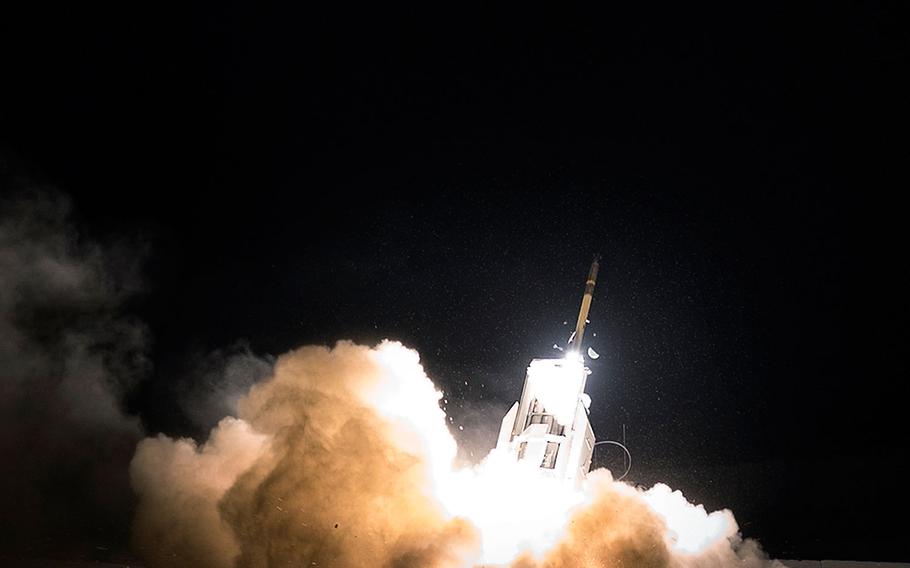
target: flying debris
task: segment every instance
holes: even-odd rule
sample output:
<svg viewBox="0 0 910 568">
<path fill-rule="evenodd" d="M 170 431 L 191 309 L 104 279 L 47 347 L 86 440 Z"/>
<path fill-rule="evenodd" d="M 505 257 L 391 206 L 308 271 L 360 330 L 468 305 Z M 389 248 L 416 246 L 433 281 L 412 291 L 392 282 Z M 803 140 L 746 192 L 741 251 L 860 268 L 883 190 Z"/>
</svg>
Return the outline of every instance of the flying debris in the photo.
<svg viewBox="0 0 910 568">
<path fill-rule="evenodd" d="M 584 392 L 586 380 L 591 371 L 585 366 L 581 347 L 599 267 L 599 258 L 595 257 L 589 272 L 576 326 L 569 339 L 564 359 L 533 359 L 528 368 L 520 400 L 514 404 L 503 418 L 496 448 L 500 451 L 513 455 L 518 462 L 537 468 L 543 475 L 559 479 L 571 486 L 578 487 L 585 478 L 590 468 L 593 451 L 596 440 L 587 416 L 591 398 Z M 590 348 L 587 355 L 593 359 L 599 356 Z"/>
<path fill-rule="evenodd" d="M 600 356 L 593 348 L 589 347 L 587 349 L 587 354 L 589 358 L 594 359 L 598 359 Z"/>
</svg>

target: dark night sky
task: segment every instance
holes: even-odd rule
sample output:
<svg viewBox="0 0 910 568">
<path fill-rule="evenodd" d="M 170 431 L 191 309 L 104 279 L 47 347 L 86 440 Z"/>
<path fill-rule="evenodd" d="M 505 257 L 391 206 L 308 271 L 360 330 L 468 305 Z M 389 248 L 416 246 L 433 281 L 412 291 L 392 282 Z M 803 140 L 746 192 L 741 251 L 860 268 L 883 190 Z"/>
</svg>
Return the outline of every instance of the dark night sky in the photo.
<svg viewBox="0 0 910 568">
<path fill-rule="evenodd" d="M 328 13 L 217 2 L 170 10 L 161 5 L 69 8 L 3 17 L 0 150 L 6 171 L 52 184 L 73 197 L 83 232 L 93 236 L 130 235 L 148 243 L 145 293 L 130 307 L 152 330 L 154 371 L 129 398 L 148 430 L 195 434 L 175 403 L 177 377 L 191 355 L 246 340 L 256 353 L 276 355 L 303 343 L 395 338 L 419 350 L 430 376 L 464 407 L 448 406 L 457 423 L 491 443 L 501 415 L 518 395 L 525 365 L 568 336 L 592 253 L 604 255 L 588 341 L 603 356 L 591 364 L 592 420 L 599 438 L 616 438 L 626 423 L 638 482 L 666 481 L 710 508 L 731 507 L 744 530 L 777 557 L 910 559 L 905 525 L 883 519 L 906 512 L 904 410 L 906 292 L 904 232 L 906 213 L 888 192 L 902 187 L 887 164 L 906 155 L 906 21 L 896 10 L 874 5 L 804 8 L 606 10 L 602 13 L 550 13 L 514 8 L 508 13 Z"/>
</svg>

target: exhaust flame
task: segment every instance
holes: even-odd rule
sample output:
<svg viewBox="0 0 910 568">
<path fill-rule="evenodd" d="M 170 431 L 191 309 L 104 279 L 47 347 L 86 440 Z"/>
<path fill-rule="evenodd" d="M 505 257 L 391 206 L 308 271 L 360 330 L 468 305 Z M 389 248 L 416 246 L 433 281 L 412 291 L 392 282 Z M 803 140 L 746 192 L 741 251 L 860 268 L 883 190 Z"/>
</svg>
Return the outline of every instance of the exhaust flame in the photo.
<svg viewBox="0 0 910 568">
<path fill-rule="evenodd" d="M 613 480 L 606 469 L 592 472 L 581 491 L 572 490 L 495 450 L 476 468 L 453 469 L 456 447 L 439 404 L 442 396 L 424 372 L 416 352 L 388 340 L 373 348 L 340 341 L 334 348 L 304 347 L 278 358 L 272 378 L 252 387 L 238 405 L 238 417 L 222 419 L 204 445 L 160 436 L 140 442 L 131 466 L 132 483 L 140 498 L 134 528 L 134 544 L 151 566 L 263 567 L 285 565 L 324 566 L 466 567 L 484 565 L 523 567 L 602 566 L 771 566 L 753 541 L 742 541 L 730 511 L 708 513 L 662 484 L 644 492 Z"/>
<path fill-rule="evenodd" d="M 553 365 L 551 360 L 535 360 L 531 362 L 528 371 L 529 386 L 535 393 L 542 406 L 552 413 L 558 423 L 562 425 L 567 425 L 571 423 L 575 415 L 578 402 L 578 395 L 582 389 L 587 373 L 582 358 L 577 353 L 569 352 L 564 359 L 558 361 L 559 365 Z"/>
</svg>

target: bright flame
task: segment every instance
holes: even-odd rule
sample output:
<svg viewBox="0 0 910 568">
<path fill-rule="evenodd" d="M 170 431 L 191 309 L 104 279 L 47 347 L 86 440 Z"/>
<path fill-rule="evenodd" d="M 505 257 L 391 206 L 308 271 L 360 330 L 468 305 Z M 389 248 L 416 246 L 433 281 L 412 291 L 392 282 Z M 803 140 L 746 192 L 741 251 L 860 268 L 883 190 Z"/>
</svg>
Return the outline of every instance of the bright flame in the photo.
<svg viewBox="0 0 910 568">
<path fill-rule="evenodd" d="M 572 508 L 583 502 L 583 494 L 573 491 L 557 480 L 539 475 L 539 468 L 527 463 L 518 463 L 513 456 L 493 450 L 479 466 L 451 472 L 439 493 L 439 498 L 450 515 L 467 519 L 479 530 L 481 537 L 481 560 L 486 563 L 504 564 L 524 553 L 539 558 L 562 537 Z"/>
<path fill-rule="evenodd" d="M 505 565 L 524 554 L 528 554 L 537 561 L 543 561 L 548 553 L 564 538 L 574 513 L 592 506 L 597 492 L 587 485 L 580 490 L 573 490 L 558 480 L 540 475 L 539 468 L 514 461 L 514 457 L 494 450 L 476 467 L 453 471 L 441 485 L 438 496 L 451 516 L 466 518 L 478 529 L 481 536 L 481 561 L 486 564 Z M 664 484 L 657 484 L 646 492 L 613 480 L 606 469 L 589 474 L 600 479 L 602 489 L 604 476 L 611 490 L 643 502 L 662 523 L 664 543 L 671 552 L 695 557 L 713 548 L 728 546 L 728 539 L 737 534 L 738 527 L 731 513 L 725 510 L 707 513 L 703 506 L 689 503 L 680 491 L 674 491 Z"/>
<path fill-rule="evenodd" d="M 587 371 L 580 356 L 574 353 L 568 353 L 564 359 L 536 359 L 532 361 L 528 369 L 528 384 L 544 408 L 553 415 L 559 424 L 568 426 L 573 420 L 577 407 L 578 400 L 583 388 L 587 375 Z"/>
</svg>

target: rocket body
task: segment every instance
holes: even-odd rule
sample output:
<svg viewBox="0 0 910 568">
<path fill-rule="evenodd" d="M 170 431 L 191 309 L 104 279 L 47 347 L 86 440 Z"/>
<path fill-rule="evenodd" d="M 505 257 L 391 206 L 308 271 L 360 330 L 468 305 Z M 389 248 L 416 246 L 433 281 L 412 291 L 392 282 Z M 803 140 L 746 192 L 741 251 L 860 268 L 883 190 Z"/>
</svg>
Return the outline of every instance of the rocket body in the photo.
<svg viewBox="0 0 910 568">
<path fill-rule="evenodd" d="M 596 256 L 590 268 L 578 317 L 575 330 L 569 341 L 569 347 L 576 352 L 580 350 L 583 338 L 588 315 L 593 297 L 593 293 L 599 268 L 599 260 Z"/>
</svg>

